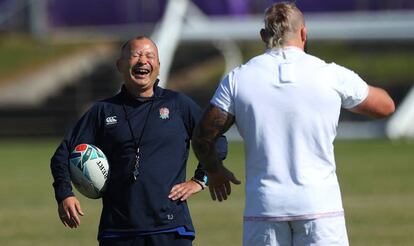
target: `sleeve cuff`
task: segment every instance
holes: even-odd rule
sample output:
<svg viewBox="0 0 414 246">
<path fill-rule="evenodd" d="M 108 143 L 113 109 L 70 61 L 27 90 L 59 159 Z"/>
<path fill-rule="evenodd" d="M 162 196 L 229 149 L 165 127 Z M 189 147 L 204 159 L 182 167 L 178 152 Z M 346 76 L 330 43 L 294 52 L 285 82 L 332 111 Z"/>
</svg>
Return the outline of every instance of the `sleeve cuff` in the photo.
<svg viewBox="0 0 414 246">
<path fill-rule="evenodd" d="M 57 202 L 58 203 L 62 202 L 65 198 L 72 196 L 74 196 L 74 193 L 73 193 L 71 184 L 66 182 L 61 183 L 57 184 L 56 181 L 53 185 L 55 190 L 55 198 Z"/>
</svg>

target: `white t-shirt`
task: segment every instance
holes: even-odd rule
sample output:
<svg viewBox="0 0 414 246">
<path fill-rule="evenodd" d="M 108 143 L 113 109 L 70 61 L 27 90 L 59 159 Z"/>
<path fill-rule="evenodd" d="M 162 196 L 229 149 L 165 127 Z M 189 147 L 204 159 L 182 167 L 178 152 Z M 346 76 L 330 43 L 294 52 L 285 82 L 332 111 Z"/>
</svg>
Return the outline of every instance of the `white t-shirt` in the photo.
<svg viewBox="0 0 414 246">
<path fill-rule="evenodd" d="M 341 107 L 352 108 L 362 102 L 368 94 L 368 85 L 354 72 L 333 63 L 329 64 L 294 47 L 289 47 L 279 50 L 270 50 L 230 72 L 220 83 L 211 103 L 235 116 L 235 122 L 244 142 L 246 161 L 246 192 L 245 219 L 252 220 L 285 220 L 306 219 L 343 214 L 342 202 L 336 172 L 333 143 L 335 137 Z"/>
</svg>

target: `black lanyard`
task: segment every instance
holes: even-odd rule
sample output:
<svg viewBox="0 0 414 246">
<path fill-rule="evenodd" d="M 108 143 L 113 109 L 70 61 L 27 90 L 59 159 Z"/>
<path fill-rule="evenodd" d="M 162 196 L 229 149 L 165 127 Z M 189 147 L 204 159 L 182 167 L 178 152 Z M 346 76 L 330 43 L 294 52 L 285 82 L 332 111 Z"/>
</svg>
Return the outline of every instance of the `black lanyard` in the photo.
<svg viewBox="0 0 414 246">
<path fill-rule="evenodd" d="M 149 99 L 151 100 L 149 109 L 146 115 L 143 127 L 142 128 L 138 141 L 136 141 L 136 139 L 132 126 L 129 116 L 128 112 L 127 112 L 125 104 L 122 104 L 125 115 L 129 128 L 134 144 L 135 150 L 136 148 L 135 162 L 134 166 L 133 175 L 134 180 L 136 180 L 138 175 L 139 175 L 140 159 L 140 146 L 141 142 L 150 114 L 153 105 L 154 99 Z"/>
</svg>

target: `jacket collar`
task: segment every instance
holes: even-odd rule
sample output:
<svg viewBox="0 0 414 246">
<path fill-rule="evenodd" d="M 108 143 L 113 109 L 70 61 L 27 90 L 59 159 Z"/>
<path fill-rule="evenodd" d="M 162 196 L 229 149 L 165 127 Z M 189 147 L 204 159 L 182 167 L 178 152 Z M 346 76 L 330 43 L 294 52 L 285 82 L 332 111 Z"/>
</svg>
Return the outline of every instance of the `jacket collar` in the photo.
<svg viewBox="0 0 414 246">
<path fill-rule="evenodd" d="M 159 79 L 157 79 L 153 86 L 154 94 L 150 97 L 143 97 L 131 95 L 127 90 L 124 84 L 121 88 L 120 94 L 125 100 L 135 102 L 140 102 L 142 103 L 150 101 L 155 100 L 162 98 L 163 93 L 164 89 L 158 86 L 159 82 Z"/>
</svg>

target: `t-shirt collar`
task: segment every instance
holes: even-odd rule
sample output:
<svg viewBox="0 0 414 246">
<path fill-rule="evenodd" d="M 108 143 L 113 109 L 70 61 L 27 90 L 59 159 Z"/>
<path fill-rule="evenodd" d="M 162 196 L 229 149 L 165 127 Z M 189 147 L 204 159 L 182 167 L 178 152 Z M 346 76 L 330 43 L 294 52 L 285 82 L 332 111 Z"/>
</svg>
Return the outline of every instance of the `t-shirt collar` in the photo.
<svg viewBox="0 0 414 246">
<path fill-rule="evenodd" d="M 286 46 L 282 48 L 274 48 L 268 49 L 267 48 L 266 53 L 279 53 L 285 51 L 295 51 L 304 52 L 303 50 L 298 47 L 294 46 Z"/>
</svg>

